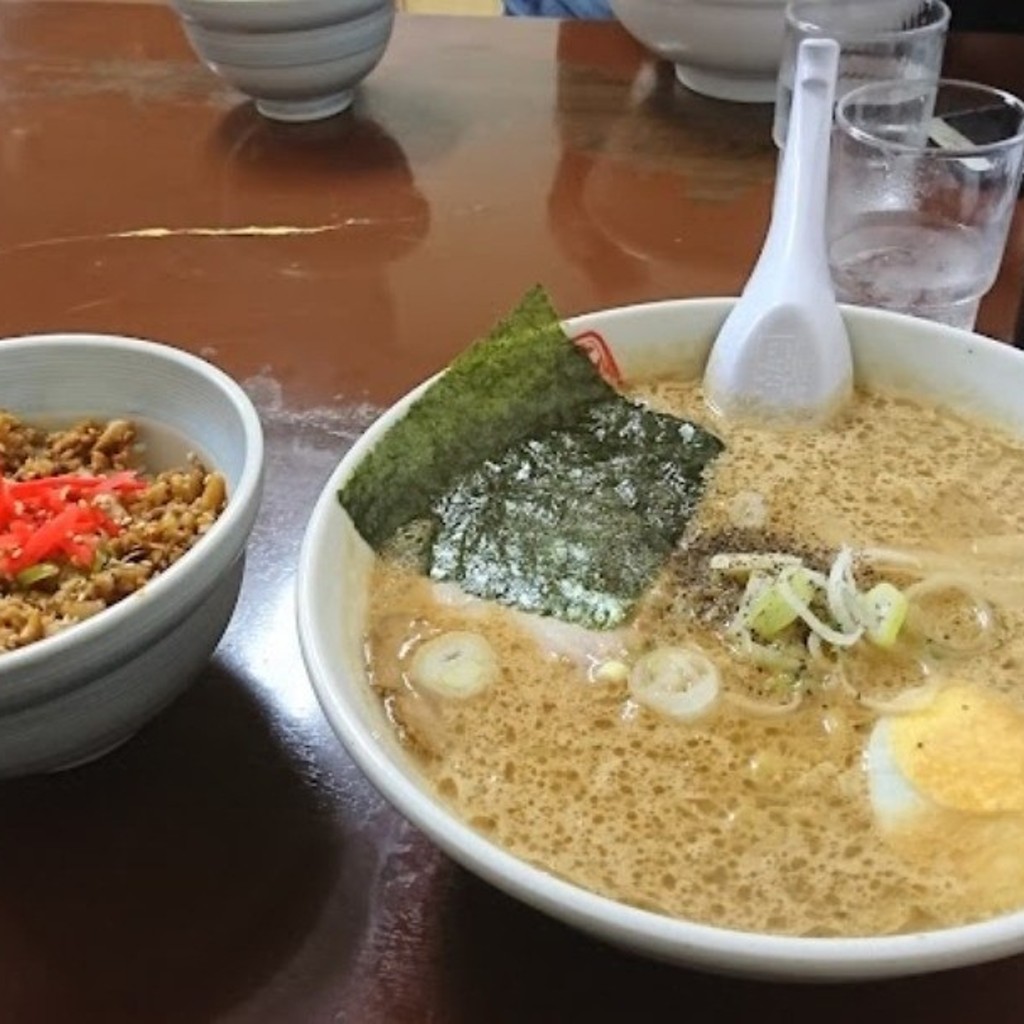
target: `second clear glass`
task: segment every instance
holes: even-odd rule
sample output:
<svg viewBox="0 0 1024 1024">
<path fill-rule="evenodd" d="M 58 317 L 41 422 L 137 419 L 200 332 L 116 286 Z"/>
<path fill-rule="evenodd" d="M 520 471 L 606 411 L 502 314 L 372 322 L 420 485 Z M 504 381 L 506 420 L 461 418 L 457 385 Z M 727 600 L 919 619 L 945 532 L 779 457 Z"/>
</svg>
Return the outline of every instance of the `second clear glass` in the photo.
<svg viewBox="0 0 1024 1024">
<path fill-rule="evenodd" d="M 1024 103 L 1006 92 L 969 82 L 942 80 L 933 84 L 914 82 L 873 83 L 852 91 L 837 103 L 830 172 L 827 224 L 829 263 L 839 300 L 890 309 L 968 329 L 973 327 L 981 298 L 991 287 L 998 273 L 1019 190 L 1024 159 Z"/>
</svg>

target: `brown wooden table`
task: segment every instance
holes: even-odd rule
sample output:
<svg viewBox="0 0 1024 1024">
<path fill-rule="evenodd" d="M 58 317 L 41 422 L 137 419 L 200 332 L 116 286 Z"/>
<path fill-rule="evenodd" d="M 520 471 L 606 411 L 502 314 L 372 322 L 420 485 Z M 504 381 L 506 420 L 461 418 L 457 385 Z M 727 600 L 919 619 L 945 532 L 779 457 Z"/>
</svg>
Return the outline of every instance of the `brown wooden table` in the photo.
<svg viewBox="0 0 1024 1024">
<path fill-rule="evenodd" d="M 728 106 L 688 94 L 614 24 L 400 17 L 392 46 L 349 114 L 307 128 L 270 125 L 195 61 L 172 14 L 159 6 L 0 2 L 0 334 L 79 329 L 145 335 L 200 352 L 244 382 L 261 409 L 268 437 L 268 487 L 237 615 L 209 669 L 186 696 L 120 751 L 75 772 L 0 786 L 0 1023 L 11 1024 L 194 1022 L 343 1022 L 347 1024 L 672 1021 L 1018 1023 L 1024 1016 L 1024 958 L 928 978 L 856 987 L 787 987 L 719 979 L 626 957 L 520 906 L 451 863 L 375 795 L 326 728 L 304 673 L 293 629 L 292 575 L 306 515 L 328 472 L 376 412 L 447 359 L 513 304 L 530 283 L 544 281 L 565 313 L 654 297 L 736 293 L 763 237 L 774 169 L 769 108 Z M 950 70 L 1024 92 L 1024 39 L 964 36 L 950 43 Z M 1021 292 L 1024 228 L 1017 220 L 999 284 L 983 306 L 982 329 L 1008 338 Z"/>
</svg>

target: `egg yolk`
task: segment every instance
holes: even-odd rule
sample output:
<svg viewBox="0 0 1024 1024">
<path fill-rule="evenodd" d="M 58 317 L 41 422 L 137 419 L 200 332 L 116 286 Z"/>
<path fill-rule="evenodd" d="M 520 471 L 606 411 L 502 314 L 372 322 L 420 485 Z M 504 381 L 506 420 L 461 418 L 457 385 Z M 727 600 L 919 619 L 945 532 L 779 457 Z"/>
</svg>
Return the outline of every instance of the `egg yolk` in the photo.
<svg viewBox="0 0 1024 1024">
<path fill-rule="evenodd" d="M 999 696 L 960 684 L 944 688 L 928 707 L 918 712 L 892 718 L 889 727 L 889 746 L 891 755 L 903 775 L 917 790 L 940 806 L 955 810 L 978 813 L 1024 811 L 1024 714 Z"/>
</svg>

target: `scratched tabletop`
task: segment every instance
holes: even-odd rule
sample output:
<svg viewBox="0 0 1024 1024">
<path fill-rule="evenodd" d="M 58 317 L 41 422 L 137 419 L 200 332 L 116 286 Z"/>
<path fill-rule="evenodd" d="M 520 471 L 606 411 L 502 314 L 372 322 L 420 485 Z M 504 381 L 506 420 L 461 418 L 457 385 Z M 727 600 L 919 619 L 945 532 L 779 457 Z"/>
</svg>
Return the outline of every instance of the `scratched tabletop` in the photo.
<svg viewBox="0 0 1024 1024">
<path fill-rule="evenodd" d="M 260 409 L 268 440 L 267 489 L 237 613 L 212 662 L 188 693 L 119 751 L 76 771 L 0 785 L 0 1023 L 15 1024 L 194 1022 L 349 1022 L 367 1024 L 677 1020 L 1018 1022 L 1024 1017 L 1024 958 L 922 979 L 854 987 L 794 987 L 721 979 L 628 957 L 521 906 L 452 863 L 380 799 L 352 764 L 324 722 L 303 669 L 293 627 L 292 575 L 308 511 L 331 469 L 375 415 L 486 329 L 535 282 L 545 283 L 563 313 L 671 296 L 736 294 L 754 260 L 765 228 L 775 168 L 768 107 L 723 105 L 688 93 L 614 23 L 399 16 L 391 47 L 347 114 L 309 126 L 272 125 L 195 60 L 172 13 L 162 5 L 0 1 L 0 335 L 70 330 L 149 336 L 202 354 L 241 381 Z M 1024 41 L 963 35 L 950 41 L 950 71 L 1024 92 Z M 1009 338 L 1021 295 L 1024 232 L 1017 218 L 998 283 L 982 308 L 981 329 Z"/>
</svg>

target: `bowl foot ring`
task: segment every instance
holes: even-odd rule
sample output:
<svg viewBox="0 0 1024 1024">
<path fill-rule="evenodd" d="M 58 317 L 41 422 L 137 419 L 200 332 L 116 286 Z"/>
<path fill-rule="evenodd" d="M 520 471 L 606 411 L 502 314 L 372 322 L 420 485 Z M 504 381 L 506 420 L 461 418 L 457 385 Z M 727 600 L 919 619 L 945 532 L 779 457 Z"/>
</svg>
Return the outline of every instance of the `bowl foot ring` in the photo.
<svg viewBox="0 0 1024 1024">
<path fill-rule="evenodd" d="M 749 103 L 774 103 L 776 91 L 776 81 L 774 77 L 736 76 L 712 72 L 686 65 L 675 64 L 675 76 L 682 85 L 696 93 L 713 98 L 734 102 Z"/>
<path fill-rule="evenodd" d="M 344 111 L 353 103 L 354 91 L 350 89 L 324 96 L 298 100 L 276 100 L 260 99 L 256 101 L 256 106 L 260 113 L 271 120 L 296 123 L 328 118 Z"/>
</svg>

